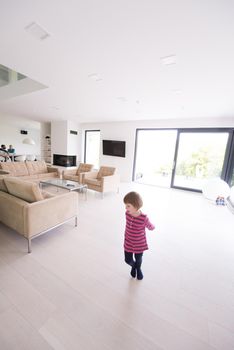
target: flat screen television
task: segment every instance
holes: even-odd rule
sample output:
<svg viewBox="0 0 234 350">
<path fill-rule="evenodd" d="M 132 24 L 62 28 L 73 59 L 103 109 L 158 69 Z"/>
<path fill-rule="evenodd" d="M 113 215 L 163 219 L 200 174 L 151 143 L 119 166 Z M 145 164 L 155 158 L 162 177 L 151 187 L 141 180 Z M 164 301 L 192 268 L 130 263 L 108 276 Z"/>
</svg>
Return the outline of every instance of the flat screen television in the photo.
<svg viewBox="0 0 234 350">
<path fill-rule="evenodd" d="M 105 140 L 104 140 L 103 141 L 103 155 L 107 155 L 121 157 L 125 157 L 125 146 L 126 142 L 124 141 Z"/>
</svg>

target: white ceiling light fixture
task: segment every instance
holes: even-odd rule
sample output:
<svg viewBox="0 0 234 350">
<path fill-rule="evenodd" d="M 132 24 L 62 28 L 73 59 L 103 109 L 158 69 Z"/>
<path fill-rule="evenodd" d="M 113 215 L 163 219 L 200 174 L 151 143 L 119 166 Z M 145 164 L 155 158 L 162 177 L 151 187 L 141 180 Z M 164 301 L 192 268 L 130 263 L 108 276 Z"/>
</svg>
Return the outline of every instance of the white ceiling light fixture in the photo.
<svg viewBox="0 0 234 350">
<path fill-rule="evenodd" d="M 164 65 L 172 65 L 176 64 L 176 55 L 168 55 L 170 56 L 165 56 L 160 58 L 161 63 Z"/>
<path fill-rule="evenodd" d="M 88 78 L 97 82 L 102 81 L 103 80 L 100 75 L 96 73 L 91 73 L 93 74 L 89 74 L 88 77 Z"/>
<path fill-rule="evenodd" d="M 127 98 L 123 96 L 119 96 L 121 97 L 117 97 L 118 100 L 122 102 L 127 102 Z"/>
<path fill-rule="evenodd" d="M 181 95 L 182 94 L 182 90 L 178 89 L 175 89 L 171 91 L 176 95 Z"/>
<path fill-rule="evenodd" d="M 41 41 L 47 39 L 50 35 L 49 33 L 38 24 L 35 22 L 31 22 L 27 27 L 26 25 L 25 30 L 29 33 L 35 38 Z"/>
<path fill-rule="evenodd" d="M 35 145 L 35 141 L 33 139 L 29 138 L 26 138 L 22 141 L 24 144 Z"/>
</svg>

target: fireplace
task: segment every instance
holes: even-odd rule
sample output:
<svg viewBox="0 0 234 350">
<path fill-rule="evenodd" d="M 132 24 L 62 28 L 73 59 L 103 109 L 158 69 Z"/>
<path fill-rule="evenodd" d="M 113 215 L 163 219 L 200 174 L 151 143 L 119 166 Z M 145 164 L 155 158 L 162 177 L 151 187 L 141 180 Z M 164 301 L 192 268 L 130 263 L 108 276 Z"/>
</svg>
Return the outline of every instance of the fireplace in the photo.
<svg viewBox="0 0 234 350">
<path fill-rule="evenodd" d="M 56 165 L 65 167 L 69 167 L 76 166 L 76 156 L 68 155 L 53 154 L 53 165 Z"/>
</svg>

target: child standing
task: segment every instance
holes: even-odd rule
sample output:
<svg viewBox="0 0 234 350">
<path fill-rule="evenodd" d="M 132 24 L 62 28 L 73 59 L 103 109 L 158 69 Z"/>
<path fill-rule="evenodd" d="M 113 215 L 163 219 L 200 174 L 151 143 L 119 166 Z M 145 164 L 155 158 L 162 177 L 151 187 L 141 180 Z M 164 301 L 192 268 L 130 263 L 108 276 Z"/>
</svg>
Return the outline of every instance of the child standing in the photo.
<svg viewBox="0 0 234 350">
<path fill-rule="evenodd" d="M 143 279 L 143 274 L 141 268 L 143 252 L 148 249 L 145 228 L 147 228 L 150 230 L 154 230 L 155 226 L 150 222 L 147 216 L 140 211 L 140 208 L 144 205 L 141 196 L 136 192 L 129 192 L 124 198 L 123 200 L 125 204 L 126 212 L 126 217 L 125 238 L 124 242 L 125 258 L 125 262 L 132 267 L 131 272 L 130 271 L 132 277 L 137 277 L 138 281 Z M 133 259 L 133 253 L 135 259 Z"/>
</svg>

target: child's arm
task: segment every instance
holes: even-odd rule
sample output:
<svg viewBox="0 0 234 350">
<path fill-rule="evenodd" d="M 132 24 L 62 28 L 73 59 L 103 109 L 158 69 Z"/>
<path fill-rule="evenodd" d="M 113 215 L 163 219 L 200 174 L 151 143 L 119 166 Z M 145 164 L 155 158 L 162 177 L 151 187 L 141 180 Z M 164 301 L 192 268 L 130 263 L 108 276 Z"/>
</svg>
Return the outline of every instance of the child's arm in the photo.
<svg viewBox="0 0 234 350">
<path fill-rule="evenodd" d="M 145 225 L 147 229 L 152 230 L 156 229 L 155 228 L 155 227 L 150 221 L 147 216 L 146 218 Z"/>
</svg>

